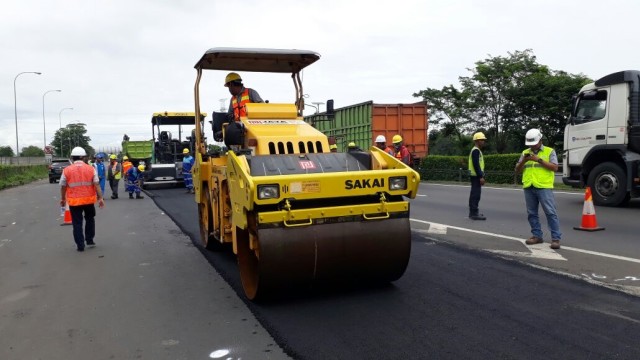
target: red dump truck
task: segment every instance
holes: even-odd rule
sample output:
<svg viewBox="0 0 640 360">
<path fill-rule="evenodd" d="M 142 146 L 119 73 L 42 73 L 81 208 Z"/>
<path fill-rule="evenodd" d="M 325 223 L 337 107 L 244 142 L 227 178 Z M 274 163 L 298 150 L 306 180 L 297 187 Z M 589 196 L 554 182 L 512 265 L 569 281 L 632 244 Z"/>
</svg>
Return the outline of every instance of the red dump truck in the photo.
<svg viewBox="0 0 640 360">
<path fill-rule="evenodd" d="M 375 138 L 379 135 L 385 135 L 389 146 L 394 135 L 399 134 L 403 137 L 404 143 L 412 154 L 414 167 L 418 165 L 421 159 L 428 155 L 428 119 L 427 106 L 425 102 L 405 104 L 378 104 L 371 101 L 335 109 L 333 118 L 323 113 L 314 114 L 305 117 L 305 121 L 311 124 L 326 135 L 335 139 L 339 151 L 346 151 L 348 143 L 353 142 L 360 148 L 368 148 L 374 144 Z"/>
</svg>

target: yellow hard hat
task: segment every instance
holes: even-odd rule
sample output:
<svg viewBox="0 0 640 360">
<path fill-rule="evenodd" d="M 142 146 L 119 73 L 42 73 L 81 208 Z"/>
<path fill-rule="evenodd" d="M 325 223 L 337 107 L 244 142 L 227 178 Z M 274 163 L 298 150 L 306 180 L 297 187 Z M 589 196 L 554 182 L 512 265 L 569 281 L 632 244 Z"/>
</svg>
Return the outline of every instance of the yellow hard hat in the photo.
<svg viewBox="0 0 640 360">
<path fill-rule="evenodd" d="M 227 87 L 228 87 L 229 82 L 236 81 L 242 81 L 240 75 L 234 72 L 230 72 L 225 78 L 224 86 Z"/>
<path fill-rule="evenodd" d="M 182 153 L 185 154 L 189 153 L 189 149 L 188 148 L 184 148 L 186 149 L 183 149 Z"/>
<path fill-rule="evenodd" d="M 351 147 L 356 147 L 356 146 L 355 142 L 350 142 L 348 145 L 348 147 L 353 148 Z"/>
<path fill-rule="evenodd" d="M 124 155 L 126 156 L 123 156 L 123 160 L 128 160 L 128 156 Z"/>
<path fill-rule="evenodd" d="M 139 165 L 138 168 L 139 171 L 143 171 L 145 170 L 145 166 L 143 165 Z"/>
<path fill-rule="evenodd" d="M 482 132 L 478 132 L 473 135 L 473 141 L 480 140 L 485 140 L 487 139 L 483 133 Z"/>
<path fill-rule="evenodd" d="M 110 159 L 114 160 L 118 158 L 115 156 L 117 155 L 113 154 L 111 156 L 110 154 Z"/>
<path fill-rule="evenodd" d="M 392 139 L 392 141 L 395 145 L 395 143 L 399 143 L 403 141 L 403 138 L 399 135 L 394 135 Z"/>
<path fill-rule="evenodd" d="M 337 149 L 337 145 L 335 144 L 331 144 L 329 148 L 330 149 Z"/>
</svg>

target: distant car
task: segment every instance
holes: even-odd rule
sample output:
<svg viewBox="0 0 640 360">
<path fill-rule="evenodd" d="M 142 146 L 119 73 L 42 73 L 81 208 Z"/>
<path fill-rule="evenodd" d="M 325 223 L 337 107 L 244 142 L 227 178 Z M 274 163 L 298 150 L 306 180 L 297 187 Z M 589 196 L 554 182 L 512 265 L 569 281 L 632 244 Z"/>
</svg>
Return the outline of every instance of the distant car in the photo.
<svg viewBox="0 0 640 360">
<path fill-rule="evenodd" d="M 73 163 L 68 159 L 53 159 L 49 167 L 49 183 L 55 183 L 57 179 L 59 181 L 63 171 L 66 167 Z"/>
</svg>

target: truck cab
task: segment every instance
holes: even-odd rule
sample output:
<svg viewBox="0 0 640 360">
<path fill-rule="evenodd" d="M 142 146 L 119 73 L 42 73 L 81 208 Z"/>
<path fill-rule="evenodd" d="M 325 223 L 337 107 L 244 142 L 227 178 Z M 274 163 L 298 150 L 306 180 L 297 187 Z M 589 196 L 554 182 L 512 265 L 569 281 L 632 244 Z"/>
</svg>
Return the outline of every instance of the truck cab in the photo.
<svg viewBox="0 0 640 360">
<path fill-rule="evenodd" d="M 575 187 L 589 186 L 592 190 L 594 204 L 600 205 L 617 206 L 626 204 L 630 198 L 640 196 L 639 168 L 640 164 L 640 71 L 623 71 L 608 75 L 592 83 L 585 85 L 574 98 L 572 112 L 564 133 L 563 183 Z"/>
</svg>

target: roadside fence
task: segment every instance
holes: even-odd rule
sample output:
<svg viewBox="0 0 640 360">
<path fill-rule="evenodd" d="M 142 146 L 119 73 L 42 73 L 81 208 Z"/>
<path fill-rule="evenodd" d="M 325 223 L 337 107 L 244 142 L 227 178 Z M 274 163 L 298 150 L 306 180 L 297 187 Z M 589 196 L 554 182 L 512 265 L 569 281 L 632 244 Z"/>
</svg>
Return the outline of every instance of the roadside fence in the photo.
<svg viewBox="0 0 640 360">
<path fill-rule="evenodd" d="M 44 157 L 0 157 L 0 165 L 37 165 L 48 164 L 52 161 Z"/>
</svg>

